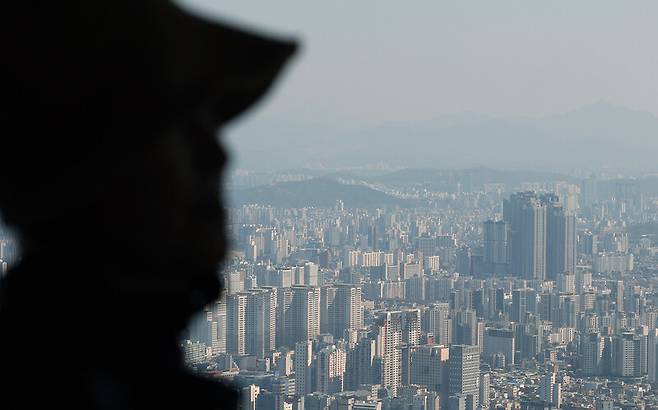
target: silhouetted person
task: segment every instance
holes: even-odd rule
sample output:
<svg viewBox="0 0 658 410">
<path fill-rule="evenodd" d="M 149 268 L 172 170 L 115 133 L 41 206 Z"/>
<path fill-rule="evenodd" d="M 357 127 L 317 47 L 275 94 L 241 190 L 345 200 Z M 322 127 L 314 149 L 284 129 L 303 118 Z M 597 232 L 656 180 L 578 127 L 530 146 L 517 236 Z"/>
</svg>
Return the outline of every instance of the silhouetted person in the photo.
<svg viewBox="0 0 658 410">
<path fill-rule="evenodd" d="M 226 250 L 220 180 L 227 157 L 216 141 L 216 130 L 262 96 L 294 49 L 294 44 L 250 34 L 189 15 L 169 1 L 145 0 L 13 2 L 3 7 L 0 25 L 3 56 L 0 80 L 3 103 L 0 145 L 0 209 L 5 222 L 16 230 L 21 242 L 22 260 L 0 284 L 0 409 L 40 408 L 140 409 L 147 408 L 214 409 L 235 407 L 234 393 L 215 382 L 187 373 L 182 361 L 178 340 L 190 317 L 219 296 L 221 286 L 217 270 Z"/>
</svg>

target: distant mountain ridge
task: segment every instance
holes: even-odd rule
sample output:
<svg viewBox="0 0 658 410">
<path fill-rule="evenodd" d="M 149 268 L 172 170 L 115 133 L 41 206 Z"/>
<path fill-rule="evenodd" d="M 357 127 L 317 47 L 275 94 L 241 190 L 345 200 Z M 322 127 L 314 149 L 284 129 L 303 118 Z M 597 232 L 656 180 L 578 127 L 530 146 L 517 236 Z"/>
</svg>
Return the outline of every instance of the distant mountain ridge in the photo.
<svg viewBox="0 0 658 410">
<path fill-rule="evenodd" d="M 516 170 L 556 171 L 563 172 L 575 168 L 600 168 L 647 172 L 658 172 L 658 118 L 652 114 L 633 110 L 604 102 L 597 102 L 563 114 L 536 118 L 520 117 L 498 118 L 472 113 L 465 113 L 442 116 L 433 121 L 392 123 L 345 133 L 332 134 L 318 127 L 306 128 L 302 125 L 281 123 L 261 129 L 257 126 L 247 130 L 235 141 L 236 149 L 245 168 L 260 169 L 285 168 L 289 162 L 277 162 L 277 156 L 283 154 L 303 167 L 319 164 L 327 168 L 345 168 L 368 164 L 390 164 L 397 168 L 431 168 L 454 169 L 480 167 Z"/>
<path fill-rule="evenodd" d="M 340 198 L 348 208 L 358 208 L 413 207 L 427 205 L 426 201 L 415 199 L 403 198 L 387 193 L 412 187 L 448 192 L 481 190 L 486 183 L 503 183 L 508 194 L 519 187 L 521 182 L 548 182 L 563 181 L 577 184 L 580 180 L 559 174 L 538 172 L 504 171 L 485 168 L 477 168 L 461 170 L 426 169 L 405 169 L 374 177 L 362 177 L 355 174 L 333 173 L 298 181 L 272 183 L 249 188 L 227 190 L 230 203 L 235 206 L 247 204 L 258 204 L 284 208 L 320 207 L 325 208 L 334 206 Z M 658 176 L 650 175 L 640 178 L 627 178 L 600 180 L 598 185 L 599 193 L 603 195 L 615 195 L 622 191 L 631 194 L 643 191 L 649 195 L 658 195 Z M 302 175 L 305 170 L 296 170 Z"/>
<path fill-rule="evenodd" d="M 244 189 L 232 190 L 228 192 L 230 201 L 234 206 L 248 204 L 258 204 L 284 208 L 321 207 L 325 208 L 335 206 L 337 200 L 342 200 L 347 207 L 354 208 L 361 208 L 404 207 L 417 205 L 415 201 L 402 199 L 371 188 L 363 185 L 346 184 L 327 178 L 316 178 L 303 181 L 285 182 Z"/>
<path fill-rule="evenodd" d="M 404 189 L 411 187 L 424 188 L 430 189 L 435 191 L 456 192 L 459 184 L 460 188 L 467 191 L 483 188 L 484 184 L 502 183 L 512 188 L 524 182 L 552 182 L 561 181 L 573 183 L 580 183 L 579 179 L 567 175 L 540 171 L 509 171 L 479 167 L 473 168 L 452 170 L 448 169 L 428 168 L 406 168 L 391 172 L 381 173 L 375 175 L 369 174 L 364 175 L 360 172 L 306 170 L 302 169 L 286 170 L 260 174 L 267 176 L 259 181 L 249 180 L 249 187 L 268 185 L 280 182 L 291 175 L 305 179 L 327 179 L 353 185 L 367 185 L 377 190 Z"/>
<path fill-rule="evenodd" d="M 482 167 L 455 170 L 428 168 L 409 168 L 366 179 L 370 181 L 396 187 L 419 185 L 439 191 L 455 191 L 457 184 L 460 184 L 463 190 L 480 189 L 485 184 L 500 183 L 508 185 L 510 188 L 524 182 L 534 182 L 541 181 L 552 182 L 556 181 L 577 182 L 575 178 L 561 174 L 537 171 L 514 171 L 500 170 Z"/>
</svg>

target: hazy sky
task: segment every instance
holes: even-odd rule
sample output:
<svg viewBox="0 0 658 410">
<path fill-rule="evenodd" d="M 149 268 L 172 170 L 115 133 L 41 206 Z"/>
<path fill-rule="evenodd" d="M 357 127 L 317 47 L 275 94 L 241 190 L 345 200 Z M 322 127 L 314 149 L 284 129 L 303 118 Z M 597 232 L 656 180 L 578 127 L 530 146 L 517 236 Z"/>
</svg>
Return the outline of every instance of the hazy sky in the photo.
<svg viewBox="0 0 658 410">
<path fill-rule="evenodd" d="M 397 1 L 375 0 L 330 1 L 290 0 L 186 0 L 182 2 L 216 15 L 268 29 L 272 32 L 300 38 L 303 50 L 276 91 L 256 113 L 256 117 L 282 120 L 303 118 L 312 121 L 343 121 L 366 125 L 389 121 L 425 119 L 448 113 L 471 111 L 494 115 L 541 115 L 563 112 L 594 101 L 602 100 L 658 114 L 658 1 L 585 0 L 569 1 L 492 0 L 486 1 Z"/>
<path fill-rule="evenodd" d="M 480 0 L 409 0 L 324 0 L 179 0 L 184 4 L 203 13 L 243 24 L 286 37 L 299 38 L 303 48 L 272 94 L 245 118 L 226 129 L 224 133 L 234 169 L 291 168 L 310 165 L 299 162 L 302 157 L 314 163 L 329 155 L 327 160 L 340 159 L 340 153 L 329 154 L 322 141 L 335 141 L 334 137 L 399 123 L 410 127 L 446 114 L 474 112 L 497 117 L 508 116 L 537 117 L 563 113 L 602 100 L 617 105 L 658 115 L 658 1 L 654 0 Z M 436 162 L 436 166 L 464 167 L 478 165 L 497 167 L 509 166 L 509 156 L 532 156 L 532 145 L 525 152 L 515 145 L 500 155 L 501 164 L 457 155 L 458 163 Z M 280 157 L 273 155 L 281 148 L 268 142 L 275 133 L 278 141 L 291 137 Z M 656 140 L 645 131 L 638 146 L 653 147 Z M 436 152 L 423 152 L 423 160 L 441 161 Z M 574 152 L 579 158 L 591 158 L 591 151 L 587 148 Z M 362 148 L 364 156 L 359 164 L 375 160 Z M 378 141 L 378 131 L 370 132 L 366 139 Z M 635 133 L 632 122 L 622 133 Z M 594 135 L 592 144 L 597 145 L 601 139 Z M 305 151 L 293 150 L 307 144 Z M 415 166 L 413 162 L 399 165 Z M 401 139 L 410 137 L 402 132 Z"/>
</svg>

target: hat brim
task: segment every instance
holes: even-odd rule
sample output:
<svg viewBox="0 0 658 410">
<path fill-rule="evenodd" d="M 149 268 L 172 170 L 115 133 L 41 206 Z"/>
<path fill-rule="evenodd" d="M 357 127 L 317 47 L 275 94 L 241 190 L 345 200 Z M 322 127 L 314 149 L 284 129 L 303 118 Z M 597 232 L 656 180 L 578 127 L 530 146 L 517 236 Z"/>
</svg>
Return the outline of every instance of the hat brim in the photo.
<svg viewBox="0 0 658 410">
<path fill-rule="evenodd" d="M 296 51 L 297 45 L 294 41 L 277 39 L 246 31 L 222 22 L 208 20 L 188 13 L 170 2 L 165 21 L 169 20 L 169 27 L 165 27 L 168 37 L 168 44 L 171 49 L 169 64 L 173 81 L 177 88 L 201 94 L 199 98 L 210 101 L 217 124 L 222 124 L 232 120 L 252 106 L 265 95 L 281 72 L 285 64 Z"/>
</svg>

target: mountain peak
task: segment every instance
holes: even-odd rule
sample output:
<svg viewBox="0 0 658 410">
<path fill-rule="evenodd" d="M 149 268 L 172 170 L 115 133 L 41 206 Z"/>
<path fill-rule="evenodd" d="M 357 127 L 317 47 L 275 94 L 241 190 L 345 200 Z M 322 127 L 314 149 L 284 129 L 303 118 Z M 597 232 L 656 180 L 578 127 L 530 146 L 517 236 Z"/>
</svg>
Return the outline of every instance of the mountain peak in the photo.
<svg viewBox="0 0 658 410">
<path fill-rule="evenodd" d="M 628 115 L 637 115 L 639 114 L 644 116 L 651 115 L 650 113 L 633 109 L 623 105 L 617 104 L 604 100 L 599 100 L 594 102 L 584 105 L 572 111 L 566 113 L 563 115 L 583 115 L 588 116 L 593 115 L 602 116 L 615 115 L 613 116 Z"/>
</svg>

